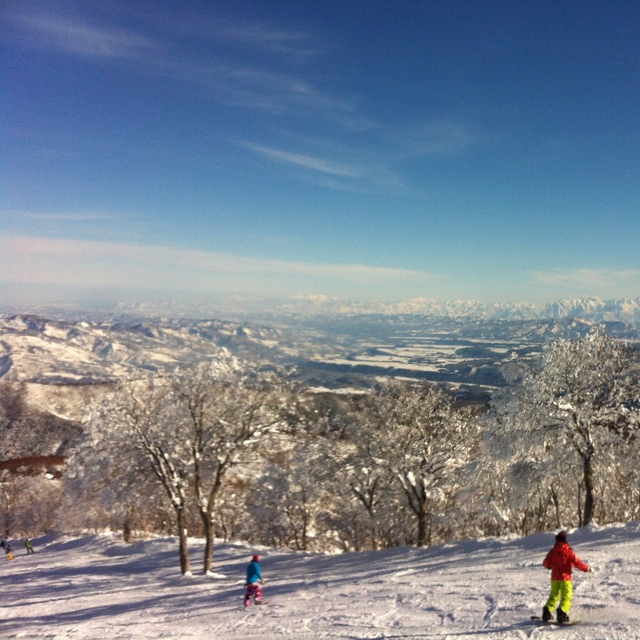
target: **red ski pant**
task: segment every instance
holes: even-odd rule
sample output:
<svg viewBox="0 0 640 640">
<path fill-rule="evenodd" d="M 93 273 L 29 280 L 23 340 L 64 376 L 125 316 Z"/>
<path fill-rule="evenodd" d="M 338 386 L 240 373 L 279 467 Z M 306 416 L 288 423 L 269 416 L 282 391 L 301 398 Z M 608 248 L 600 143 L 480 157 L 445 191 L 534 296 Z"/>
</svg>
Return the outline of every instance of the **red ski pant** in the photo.
<svg viewBox="0 0 640 640">
<path fill-rule="evenodd" d="M 262 598 L 262 586 L 258 583 L 251 583 L 247 585 L 246 590 L 244 601 L 245 606 L 250 605 L 252 597 L 256 603 L 260 603 Z"/>
</svg>

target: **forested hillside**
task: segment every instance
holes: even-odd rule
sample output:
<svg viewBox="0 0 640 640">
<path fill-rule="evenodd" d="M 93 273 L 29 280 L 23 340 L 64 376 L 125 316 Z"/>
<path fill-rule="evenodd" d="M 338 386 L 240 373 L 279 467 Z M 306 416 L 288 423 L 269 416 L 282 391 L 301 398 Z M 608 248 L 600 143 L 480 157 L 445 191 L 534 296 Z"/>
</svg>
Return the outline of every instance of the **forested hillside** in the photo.
<svg viewBox="0 0 640 640">
<path fill-rule="evenodd" d="M 81 424 L 65 421 L 51 422 L 25 409 L 19 383 L 2 382 L 3 461 L 63 449 L 69 454 L 64 475 L 3 468 L 2 528 L 16 535 L 40 533 L 55 526 L 68 530 L 121 528 L 127 538 L 139 531 L 179 534 L 182 572 L 189 572 L 188 535 L 208 540 L 201 566 L 206 573 L 215 566 L 213 539 L 243 539 L 258 544 L 302 550 L 351 551 L 409 545 L 425 546 L 453 539 L 516 533 L 522 535 L 557 527 L 640 520 L 638 351 L 598 327 L 586 335 L 549 342 L 540 356 L 514 355 L 504 370 L 508 385 L 494 395 L 489 408 L 462 403 L 438 386 L 414 380 L 381 380 L 370 389 L 346 395 L 320 393 L 294 379 L 287 368 L 261 366 L 236 357 L 222 346 L 198 367 L 138 371 L 115 382 L 87 405 Z"/>
</svg>

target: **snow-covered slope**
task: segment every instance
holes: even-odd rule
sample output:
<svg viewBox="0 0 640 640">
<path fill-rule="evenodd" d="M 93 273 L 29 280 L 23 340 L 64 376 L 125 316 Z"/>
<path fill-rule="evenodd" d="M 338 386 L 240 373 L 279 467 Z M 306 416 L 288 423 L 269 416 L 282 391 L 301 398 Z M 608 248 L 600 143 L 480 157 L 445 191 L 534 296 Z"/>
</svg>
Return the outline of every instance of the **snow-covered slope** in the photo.
<svg viewBox="0 0 640 640">
<path fill-rule="evenodd" d="M 640 638 L 640 522 L 622 526 L 596 527 L 571 532 L 570 540 L 579 557 L 596 568 L 597 574 L 575 573 L 572 616 L 583 624 L 564 628 L 534 625 L 528 617 L 539 613 L 548 594 L 549 576 L 540 563 L 554 539 L 550 533 L 524 538 L 460 542 L 426 549 L 406 548 L 331 556 L 250 548 L 238 543 L 217 546 L 213 576 L 179 576 L 176 541 L 161 538 L 124 545 L 115 534 L 35 540 L 36 554 L 28 556 L 16 540 L 17 558 L 0 564 L 0 575 L 4 587 L 0 604 L 0 637 L 88 640 L 201 639 L 240 640 L 282 638 L 307 640 L 420 638 L 425 639 L 535 639 L 631 640 Z M 261 553 L 267 606 L 244 609 L 242 602 L 244 569 L 252 553 Z M 202 542 L 192 541 L 194 566 L 202 552 Z"/>
</svg>

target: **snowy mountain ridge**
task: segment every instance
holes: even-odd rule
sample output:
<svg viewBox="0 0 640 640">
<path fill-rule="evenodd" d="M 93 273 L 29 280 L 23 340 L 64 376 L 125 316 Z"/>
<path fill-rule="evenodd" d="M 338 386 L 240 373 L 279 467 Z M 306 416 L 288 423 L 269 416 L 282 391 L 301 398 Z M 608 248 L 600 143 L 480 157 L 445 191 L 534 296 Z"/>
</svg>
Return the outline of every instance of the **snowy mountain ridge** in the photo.
<svg viewBox="0 0 640 640">
<path fill-rule="evenodd" d="M 306 305 L 319 313 L 323 310 L 347 314 L 370 313 L 381 313 L 387 315 L 418 314 L 459 318 L 464 317 L 485 319 L 522 320 L 577 318 L 599 322 L 625 322 L 640 328 L 640 298 L 611 300 L 605 300 L 595 297 L 579 297 L 545 305 L 529 303 L 485 303 L 474 300 L 451 300 L 442 302 L 427 298 L 416 298 L 403 302 L 388 304 L 381 303 L 361 306 L 345 303 L 337 299 L 329 299 L 322 301 L 315 299 L 312 305 Z M 306 300 L 297 300 L 297 307 L 303 308 Z M 286 307 L 293 311 L 296 305 L 292 304 Z"/>
<path fill-rule="evenodd" d="M 523 302 L 509 303 L 487 303 L 470 299 L 464 299 L 441 301 L 424 297 L 419 297 L 395 303 L 350 301 L 344 298 L 320 295 L 308 296 L 298 296 L 279 302 L 262 302 L 260 307 L 248 301 L 231 300 L 225 303 L 191 305 L 174 302 L 156 302 L 122 303 L 117 307 L 117 312 L 144 316 L 165 315 L 173 317 L 251 317 L 258 319 L 321 316 L 354 316 L 372 314 L 388 315 L 423 315 L 458 319 L 463 318 L 506 321 L 575 318 L 597 322 L 624 322 L 640 329 L 640 297 L 636 298 L 606 300 L 595 297 L 581 297 L 562 300 L 549 304 L 539 304 Z"/>
<path fill-rule="evenodd" d="M 71 384 L 80 385 L 105 383 L 121 378 L 137 370 L 155 371 L 160 369 L 192 366 L 196 362 L 215 357 L 224 348 L 232 350 L 236 355 L 257 362 L 276 362 L 286 356 L 293 357 L 298 354 L 294 347 L 289 348 L 287 337 L 277 330 L 253 325 L 212 320 L 200 321 L 166 320 L 128 323 L 117 321 L 71 322 L 52 320 L 32 315 L 0 316 L 0 378 L 48 384 Z"/>
</svg>

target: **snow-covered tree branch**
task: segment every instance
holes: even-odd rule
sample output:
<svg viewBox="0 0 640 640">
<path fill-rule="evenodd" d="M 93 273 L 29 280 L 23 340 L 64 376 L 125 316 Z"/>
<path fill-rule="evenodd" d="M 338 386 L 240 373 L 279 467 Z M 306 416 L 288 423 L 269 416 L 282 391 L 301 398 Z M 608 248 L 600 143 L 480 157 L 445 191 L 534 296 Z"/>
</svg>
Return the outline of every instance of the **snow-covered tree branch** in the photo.
<svg viewBox="0 0 640 640">
<path fill-rule="evenodd" d="M 454 410 L 452 397 L 436 387 L 391 381 L 384 383 L 379 391 L 363 397 L 354 414 L 358 440 L 365 458 L 378 470 L 382 470 L 401 487 L 407 504 L 417 521 L 417 544 L 421 546 L 429 543 L 429 524 L 434 514 L 433 506 L 438 500 L 441 491 L 447 483 L 454 483 L 457 472 L 469 462 L 469 455 L 475 445 L 477 434 L 476 422 L 465 412 Z M 365 486 L 358 489 L 363 494 Z"/>
<path fill-rule="evenodd" d="M 595 474 L 607 475 L 607 468 L 598 465 L 606 451 L 629 435 L 629 431 L 637 431 L 638 417 L 638 396 L 637 353 L 629 346 L 610 337 L 603 327 L 597 327 L 587 336 L 577 339 L 563 339 L 549 345 L 539 361 L 532 363 L 516 361 L 511 368 L 512 385 L 496 403 L 496 409 L 504 418 L 495 425 L 502 425 L 503 444 L 510 441 L 522 466 L 523 459 L 537 460 L 539 464 L 561 466 L 580 465 L 580 488 L 584 493 L 581 518 L 581 525 L 593 521 L 598 479 Z"/>
</svg>

